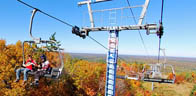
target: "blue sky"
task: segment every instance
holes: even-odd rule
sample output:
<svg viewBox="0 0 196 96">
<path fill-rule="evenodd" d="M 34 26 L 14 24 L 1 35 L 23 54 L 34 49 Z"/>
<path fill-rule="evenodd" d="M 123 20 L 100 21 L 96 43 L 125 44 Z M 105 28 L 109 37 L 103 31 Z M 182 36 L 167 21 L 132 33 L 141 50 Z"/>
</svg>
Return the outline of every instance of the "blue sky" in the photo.
<svg viewBox="0 0 196 96">
<path fill-rule="evenodd" d="M 165 28 L 165 32 L 162 41 L 162 48 L 166 48 L 166 54 L 169 56 L 192 57 L 196 57 L 196 36 L 195 19 L 196 15 L 195 10 L 196 10 L 195 3 L 196 5 L 196 0 L 165 0 L 163 23 Z M 82 39 L 76 36 L 71 33 L 71 28 L 42 14 L 38 12 L 35 17 L 33 29 L 33 35 L 37 37 L 41 37 L 43 39 L 48 39 L 50 35 L 56 32 L 56 38 L 61 41 L 62 45 L 66 52 L 94 53 L 107 53 L 107 51 L 95 42 L 88 38 Z M 13 44 L 19 40 L 23 41 L 31 39 L 28 32 L 30 18 L 32 9 L 27 7 L 20 3 L 15 0 L 0 0 L 0 38 L 6 40 L 8 44 Z M 88 20 L 87 9 L 86 5 L 78 7 L 76 3 L 83 0 L 22 0 L 38 8 L 71 24 L 76 25 L 80 27 L 85 26 L 89 26 L 90 24 Z M 141 40 L 139 36 L 138 31 L 121 31 L 119 39 L 119 54 L 142 55 L 147 55 L 143 46 Z M 161 0 L 151 0 L 144 23 L 158 23 L 160 19 Z M 141 31 L 143 37 L 145 41 L 146 46 L 150 55 L 157 55 L 158 49 L 158 37 L 155 35 L 146 35 L 145 31 Z M 112 2 L 108 2 L 92 5 L 92 9 L 96 9 L 113 8 L 127 6 L 126 0 L 113 0 Z M 108 32 L 93 32 L 89 34 L 91 36 L 106 46 L 108 45 Z M 95 19 L 97 19 L 96 24 L 99 25 L 103 24 L 103 22 L 99 22 L 99 20 L 105 21 L 107 16 L 107 14 L 101 18 L 101 15 L 95 15 Z M 139 4 L 143 3 L 144 0 L 130 0 L 131 5 Z M 139 15 L 140 9 L 132 9 L 137 17 Z M 131 20 L 128 22 L 129 19 L 125 19 L 122 24 L 127 23 L 133 24 Z M 132 16 L 131 15 L 130 11 L 124 11 L 124 14 L 128 16 Z M 121 22 L 120 20 L 116 22 Z"/>
</svg>

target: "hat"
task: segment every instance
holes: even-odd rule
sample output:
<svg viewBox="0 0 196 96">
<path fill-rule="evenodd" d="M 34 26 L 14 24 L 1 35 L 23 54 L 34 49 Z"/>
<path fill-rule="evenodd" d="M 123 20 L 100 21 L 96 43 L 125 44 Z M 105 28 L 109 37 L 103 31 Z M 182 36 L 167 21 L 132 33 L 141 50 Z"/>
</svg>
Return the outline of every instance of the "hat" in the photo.
<svg viewBox="0 0 196 96">
<path fill-rule="evenodd" d="M 41 59 L 47 60 L 46 59 L 47 57 L 43 54 L 42 56 L 41 54 Z"/>
</svg>

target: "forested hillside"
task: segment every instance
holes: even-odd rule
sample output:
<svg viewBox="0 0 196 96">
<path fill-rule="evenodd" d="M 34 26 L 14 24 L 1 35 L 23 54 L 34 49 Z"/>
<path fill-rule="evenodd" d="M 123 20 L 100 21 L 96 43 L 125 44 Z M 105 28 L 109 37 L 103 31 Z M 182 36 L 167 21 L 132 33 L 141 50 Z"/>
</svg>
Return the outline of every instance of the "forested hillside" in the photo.
<svg viewBox="0 0 196 96">
<path fill-rule="evenodd" d="M 28 82 L 23 86 L 22 81 L 23 76 L 21 76 L 21 80 L 17 83 L 13 82 L 16 78 L 14 68 L 21 65 L 23 60 L 22 59 L 22 42 L 20 41 L 16 42 L 16 44 L 6 44 L 6 40 L 0 40 L 0 95 L 3 96 L 103 96 L 105 89 L 105 80 L 106 64 L 102 61 L 98 62 L 94 62 L 86 60 L 81 59 L 73 58 L 67 53 L 63 53 L 64 67 L 63 73 L 59 79 L 41 78 L 39 87 L 31 86 L 30 84 L 33 80 L 34 76 L 29 76 Z M 196 96 L 196 74 L 193 70 L 189 72 L 178 72 L 176 75 L 176 79 L 175 84 L 162 84 L 156 83 L 154 92 L 151 89 L 151 83 L 147 83 L 142 81 L 129 80 L 125 79 L 117 79 L 116 86 L 116 95 L 119 96 L 187 96 L 191 95 L 192 96 Z M 146 63 L 134 62 L 127 62 L 119 60 L 118 63 L 118 71 L 117 75 L 123 75 L 128 74 L 131 72 L 140 72 Z M 57 67 L 58 63 L 56 54 L 51 53 L 47 53 L 47 56 L 53 67 Z M 39 54 L 34 54 L 29 45 L 25 44 L 25 54 L 33 54 L 33 58 L 39 62 Z M 168 74 L 168 78 L 171 78 L 171 75 Z M 178 88 L 182 88 L 182 90 L 178 90 Z"/>
</svg>

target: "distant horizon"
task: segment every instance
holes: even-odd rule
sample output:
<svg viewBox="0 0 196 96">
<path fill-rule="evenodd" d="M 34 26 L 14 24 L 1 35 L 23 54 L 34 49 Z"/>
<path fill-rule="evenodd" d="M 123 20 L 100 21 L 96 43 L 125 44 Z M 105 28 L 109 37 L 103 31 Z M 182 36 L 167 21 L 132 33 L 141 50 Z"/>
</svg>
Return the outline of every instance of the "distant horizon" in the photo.
<svg viewBox="0 0 196 96">
<path fill-rule="evenodd" d="M 103 55 L 107 55 L 107 53 L 87 53 L 83 52 L 85 53 L 79 52 L 66 52 L 64 53 L 77 54 L 93 54 L 91 55 L 96 54 Z M 165 57 L 178 58 L 185 58 L 196 59 L 196 57 L 190 57 L 176 56 L 167 56 Z M 147 55 L 131 54 L 118 54 L 122 56 L 122 55 L 129 56 L 142 56 L 146 57 Z M 149 55 L 150 57 L 154 57 L 154 58 L 158 56 L 154 55 Z"/>
<path fill-rule="evenodd" d="M 63 51 L 66 53 L 74 53 L 78 54 L 76 53 L 83 54 L 106 54 L 107 56 L 107 52 L 105 53 L 103 53 L 99 52 L 101 53 L 96 52 L 98 53 L 94 52 L 96 53 L 90 52 L 75 52 Z M 196 55 L 194 58 L 194 56 L 190 57 L 192 56 L 176 56 L 166 55 L 166 57 L 171 57 L 176 58 L 174 57 L 181 58 L 189 58 L 196 59 Z M 148 55 L 140 54 L 127 54 L 119 53 L 119 55 L 133 56 L 148 56 Z M 15 42 L 7 42 L 7 40 L 3 38 L 0 38 L 0 40 L 5 40 L 6 41 L 6 45 L 13 44 L 17 44 L 15 43 L 19 41 L 24 42 L 20 40 L 19 40 Z M 157 57 L 157 55 L 149 55 L 150 57 Z M 66 49 L 65 47 L 64 49 Z M 167 54 L 167 53 L 166 52 L 166 54 Z"/>
</svg>

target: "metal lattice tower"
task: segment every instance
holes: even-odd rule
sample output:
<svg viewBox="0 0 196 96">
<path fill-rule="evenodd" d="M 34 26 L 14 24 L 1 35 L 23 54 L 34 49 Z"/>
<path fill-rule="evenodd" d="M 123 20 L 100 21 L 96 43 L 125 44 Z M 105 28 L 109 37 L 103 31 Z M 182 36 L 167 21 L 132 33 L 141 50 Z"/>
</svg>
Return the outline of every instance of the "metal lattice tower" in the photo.
<svg viewBox="0 0 196 96">
<path fill-rule="evenodd" d="M 108 47 L 107 60 L 107 70 L 106 75 L 105 92 L 105 96 L 115 96 L 116 72 L 117 63 L 118 55 L 118 40 L 119 32 L 125 30 L 147 30 L 148 35 L 150 32 L 150 30 L 154 30 L 157 31 L 158 27 L 157 28 L 157 24 L 150 24 L 142 25 L 143 20 L 147 10 L 148 5 L 150 1 L 151 0 L 145 0 L 145 4 L 143 5 L 133 6 L 118 8 L 107 9 L 99 10 L 95 10 L 93 11 L 91 7 L 91 4 L 108 1 L 112 1 L 110 0 L 86 0 L 88 1 L 83 1 L 78 3 L 78 5 L 82 5 L 87 4 L 90 20 L 91 27 L 85 27 L 81 29 L 81 32 L 85 33 L 83 34 L 88 34 L 89 32 L 96 31 L 109 31 Z M 113 25 L 117 22 L 116 19 L 116 10 L 120 10 L 132 8 L 138 8 L 136 7 L 141 7 L 143 8 L 137 25 L 118 26 L 107 26 L 95 27 L 93 16 L 93 12 L 101 12 L 108 11 L 112 12 L 109 17 L 110 24 Z"/>
<path fill-rule="evenodd" d="M 109 49 L 107 57 L 107 65 L 106 80 L 106 85 L 105 92 L 105 96 L 114 96 L 115 92 L 116 73 L 117 64 L 118 52 L 118 36 L 119 32 L 114 30 L 111 30 L 109 33 Z"/>
</svg>

